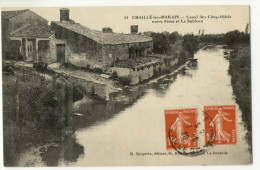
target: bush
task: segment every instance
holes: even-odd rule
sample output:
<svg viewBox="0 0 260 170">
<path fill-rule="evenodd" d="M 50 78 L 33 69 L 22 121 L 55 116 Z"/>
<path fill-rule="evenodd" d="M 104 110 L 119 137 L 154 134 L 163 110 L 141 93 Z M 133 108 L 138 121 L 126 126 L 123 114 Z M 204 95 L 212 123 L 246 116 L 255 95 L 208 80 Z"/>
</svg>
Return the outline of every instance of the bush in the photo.
<svg viewBox="0 0 260 170">
<path fill-rule="evenodd" d="M 74 87 L 66 83 L 53 84 L 51 87 L 47 84 L 39 84 L 29 81 L 22 81 L 16 82 L 16 78 L 12 76 L 5 76 L 3 80 L 3 110 L 4 152 L 4 162 L 5 166 L 14 166 L 21 153 L 32 145 L 39 144 L 55 140 L 61 140 L 63 132 L 62 131 L 72 127 L 71 124 L 71 110 L 72 102 L 83 98 L 84 89 L 79 87 Z M 16 116 L 17 97 L 16 99 L 17 93 L 19 98 L 19 120 Z"/>
<path fill-rule="evenodd" d="M 20 153 L 32 145 L 41 143 L 46 141 L 56 139 L 54 140 L 60 139 L 61 132 L 63 125 L 68 124 L 63 122 L 69 119 L 64 119 L 64 116 L 61 116 L 58 108 L 61 108 L 64 103 L 58 101 L 56 97 L 62 97 L 55 93 L 61 89 L 51 89 L 45 85 L 41 84 L 36 84 L 32 82 L 24 82 L 20 81 L 19 84 L 10 82 L 10 77 L 7 77 L 4 81 L 3 87 L 4 95 L 3 99 L 4 145 L 4 162 L 5 166 L 14 166 Z M 17 109 L 16 111 L 17 102 L 16 95 L 19 94 L 19 119 L 17 119 L 16 115 Z M 61 98 L 68 98 L 66 95 Z"/>
<path fill-rule="evenodd" d="M 252 107 L 251 98 L 251 65 L 250 46 L 245 47 L 239 50 L 237 49 L 230 55 L 232 56 L 230 60 L 229 73 L 231 76 L 231 81 L 233 88 L 234 93 L 236 97 L 236 101 L 241 109 L 242 111 L 242 119 L 249 133 L 247 139 L 249 142 L 251 148 L 251 144 L 252 122 L 252 114 L 251 105 Z M 234 45 L 238 47 L 240 46 L 236 45 Z"/>
<path fill-rule="evenodd" d="M 123 77 L 119 77 L 119 82 L 123 85 L 129 85 L 131 82 L 131 78 L 128 76 L 121 76 Z"/>
<path fill-rule="evenodd" d="M 3 64 L 2 69 L 3 73 L 9 75 L 7 74 L 14 75 L 13 66 L 11 65 L 7 65 Z"/>
<path fill-rule="evenodd" d="M 43 72 L 41 73 L 46 72 L 48 71 L 47 66 L 48 65 L 43 62 L 37 62 L 39 63 L 34 63 L 33 66 L 38 72 Z"/>
<path fill-rule="evenodd" d="M 72 92 L 72 100 L 73 102 L 83 99 L 84 95 L 84 92 L 85 90 L 81 88 L 77 87 L 73 87 Z"/>
<path fill-rule="evenodd" d="M 115 79 L 118 78 L 117 72 L 113 72 L 111 75 L 111 79 Z"/>
<path fill-rule="evenodd" d="M 95 68 L 92 70 L 94 73 L 101 74 L 103 73 L 103 70 L 100 68 Z"/>
</svg>

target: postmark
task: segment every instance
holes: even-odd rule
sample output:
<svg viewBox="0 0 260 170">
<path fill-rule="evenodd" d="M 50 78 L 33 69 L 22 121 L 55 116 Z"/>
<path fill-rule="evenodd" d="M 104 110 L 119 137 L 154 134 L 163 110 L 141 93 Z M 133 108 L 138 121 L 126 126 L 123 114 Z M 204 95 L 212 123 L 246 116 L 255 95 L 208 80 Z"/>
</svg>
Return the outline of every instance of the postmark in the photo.
<svg viewBox="0 0 260 170">
<path fill-rule="evenodd" d="M 205 142 L 206 144 L 217 145 L 232 145 L 236 144 L 236 115 L 236 106 L 234 105 L 222 105 L 220 106 L 205 106 L 204 109 L 204 114 L 205 118 L 206 120 L 206 116 L 212 117 L 210 118 L 213 119 L 209 121 L 205 121 L 204 126 L 205 124 Z M 214 127 L 215 133 L 212 133 L 212 127 Z"/>
<path fill-rule="evenodd" d="M 187 156 L 197 156 L 205 154 L 207 152 L 207 148 L 213 146 L 211 140 L 206 143 L 199 143 L 199 139 L 203 136 L 205 132 L 204 128 L 199 128 L 206 122 L 212 122 L 213 119 L 206 113 L 202 112 L 200 116 L 205 116 L 201 123 L 197 121 L 198 114 L 198 110 L 195 108 L 188 108 L 186 109 L 177 109 L 165 110 L 165 115 L 166 137 L 166 147 L 168 150 L 173 149 L 179 154 Z M 214 138 L 216 132 L 214 124 L 208 130 L 210 137 Z"/>
<path fill-rule="evenodd" d="M 196 117 L 197 109 L 193 108 L 189 109 L 181 109 L 169 110 L 165 110 L 165 115 L 166 135 L 166 145 L 167 149 L 171 149 L 174 148 L 178 149 L 193 148 L 198 148 L 198 139 L 197 141 L 198 135 L 196 125 L 197 125 L 197 121 Z"/>
</svg>

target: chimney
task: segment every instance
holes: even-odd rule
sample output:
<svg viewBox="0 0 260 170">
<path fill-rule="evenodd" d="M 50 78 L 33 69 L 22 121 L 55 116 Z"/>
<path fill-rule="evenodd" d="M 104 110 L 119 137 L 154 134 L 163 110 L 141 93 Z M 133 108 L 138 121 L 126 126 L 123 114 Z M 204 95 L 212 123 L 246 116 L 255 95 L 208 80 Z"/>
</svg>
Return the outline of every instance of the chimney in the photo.
<svg viewBox="0 0 260 170">
<path fill-rule="evenodd" d="M 60 21 L 70 21 L 69 13 L 69 9 L 67 8 L 61 8 L 60 11 Z"/>
<path fill-rule="evenodd" d="M 138 32 L 138 25 L 131 25 L 131 34 L 137 34 Z"/>
</svg>

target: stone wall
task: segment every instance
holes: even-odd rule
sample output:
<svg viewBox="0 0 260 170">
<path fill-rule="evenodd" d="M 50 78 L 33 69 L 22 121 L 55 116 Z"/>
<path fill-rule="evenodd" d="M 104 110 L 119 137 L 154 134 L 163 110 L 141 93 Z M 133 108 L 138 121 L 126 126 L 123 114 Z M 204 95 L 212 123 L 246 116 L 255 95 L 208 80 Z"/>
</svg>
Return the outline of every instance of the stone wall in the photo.
<svg viewBox="0 0 260 170">
<path fill-rule="evenodd" d="M 149 42 L 137 42 L 129 44 L 129 56 L 131 57 L 135 57 L 148 56 L 146 55 L 152 53 L 153 43 L 152 41 L 147 41 Z"/>
<path fill-rule="evenodd" d="M 50 50 L 50 54 L 49 63 L 52 63 L 57 62 L 57 57 L 56 44 L 55 37 L 56 36 L 52 35 L 51 34 L 49 44 Z"/>
<path fill-rule="evenodd" d="M 150 42 L 138 42 L 126 44 L 110 45 L 104 45 L 103 48 L 103 59 L 104 65 L 111 66 L 113 65 L 114 61 L 119 60 L 124 60 L 130 57 L 135 57 L 146 56 L 150 51 L 151 53 L 152 45 L 152 41 Z M 131 50 L 130 48 L 135 48 L 139 50 L 134 50 L 131 53 L 130 49 Z M 138 48 L 139 46 L 139 49 Z"/>
<path fill-rule="evenodd" d="M 51 58 L 50 49 L 50 44 L 49 40 L 39 40 L 38 43 L 38 61 L 46 63 L 52 63 L 50 62 Z"/>
<path fill-rule="evenodd" d="M 96 95 L 100 98 L 104 100 L 109 100 L 109 94 L 107 89 L 107 85 L 103 83 L 98 83 L 90 81 L 74 76 L 70 76 L 68 80 L 75 86 L 83 87 L 86 91 L 85 92 L 90 94 L 92 95 Z"/>
<path fill-rule="evenodd" d="M 9 44 L 9 48 L 10 52 L 9 53 L 8 59 L 18 60 L 22 58 L 21 55 L 20 50 L 21 50 L 20 48 L 22 45 L 20 40 L 11 40 Z"/>
<path fill-rule="evenodd" d="M 150 63 L 142 65 L 139 66 L 134 69 L 128 68 L 113 67 L 112 70 L 112 72 L 116 72 L 118 77 L 130 77 L 131 80 L 130 85 L 134 85 L 139 83 L 143 81 L 151 78 L 155 75 L 164 71 L 169 70 L 169 68 L 174 66 L 178 64 L 178 58 L 174 58 L 176 59 L 172 59 L 162 60 L 158 62 Z"/>
<path fill-rule="evenodd" d="M 103 56 L 104 64 L 108 65 L 109 66 L 113 65 L 113 62 L 117 60 L 123 60 L 128 58 L 129 56 L 129 49 L 128 44 L 120 44 L 118 45 L 104 45 L 103 48 Z"/>
<path fill-rule="evenodd" d="M 9 33 L 10 35 L 9 26 L 9 20 L 4 19 L 2 18 L 1 20 L 2 24 L 1 22 L 2 26 L 1 24 L 2 38 L 2 59 L 7 59 L 9 58 L 5 58 L 8 57 L 6 53 L 8 52 L 9 42 Z"/>
<path fill-rule="evenodd" d="M 112 73 L 115 72 L 116 72 L 118 77 L 129 76 L 132 70 L 133 69 L 126 68 L 116 67 L 112 67 Z"/>
<path fill-rule="evenodd" d="M 88 61 L 89 60 L 95 60 L 97 65 L 103 65 L 102 48 L 102 44 L 97 43 L 97 42 L 90 39 L 74 32 L 59 26 L 53 23 L 52 24 L 52 30 L 55 31 L 55 37 L 57 40 L 61 40 L 65 42 L 66 52 L 65 50 L 65 55 L 66 61 L 69 61 L 71 57 L 72 58 L 76 58 L 77 60 L 81 59 L 82 60 L 78 62 L 82 64 L 83 65 L 84 63 L 86 68 Z"/>
</svg>

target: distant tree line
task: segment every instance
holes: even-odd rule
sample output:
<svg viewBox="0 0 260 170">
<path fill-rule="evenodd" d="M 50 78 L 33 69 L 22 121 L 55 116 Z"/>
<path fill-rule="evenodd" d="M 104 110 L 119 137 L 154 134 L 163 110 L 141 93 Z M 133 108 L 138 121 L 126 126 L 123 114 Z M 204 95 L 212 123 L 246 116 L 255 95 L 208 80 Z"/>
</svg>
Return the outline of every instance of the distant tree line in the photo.
<svg viewBox="0 0 260 170">
<path fill-rule="evenodd" d="M 210 34 L 202 35 L 199 37 L 201 42 L 210 43 L 214 43 L 218 44 L 219 43 L 223 44 L 232 45 L 239 43 L 249 43 L 250 41 L 250 34 L 247 34 L 243 32 L 237 31 L 239 30 L 235 30 L 233 31 L 228 32 L 225 34 Z"/>
<path fill-rule="evenodd" d="M 194 52 L 198 50 L 200 41 L 198 37 L 192 34 L 188 34 L 184 35 L 184 36 L 175 31 L 175 32 L 170 33 L 165 31 L 165 32 L 160 33 L 150 32 L 145 32 L 142 34 L 149 36 L 153 38 L 153 52 L 155 53 L 164 54 L 168 53 L 170 49 L 170 45 L 175 43 L 177 41 L 182 41 L 182 44 L 185 50 L 193 54 Z"/>
<path fill-rule="evenodd" d="M 201 42 L 208 43 L 223 44 L 232 45 L 238 43 L 249 43 L 250 41 L 250 34 L 246 34 L 246 33 L 235 30 L 236 31 L 232 31 L 225 33 L 227 34 L 208 34 L 197 36 L 193 34 L 188 34 L 182 35 L 177 33 L 179 32 L 174 32 L 170 33 L 165 31 L 165 32 L 160 33 L 152 32 L 145 32 L 142 34 L 149 36 L 153 38 L 153 52 L 156 53 L 163 54 L 167 54 L 170 50 L 171 44 L 174 44 L 176 41 L 181 40 L 184 48 L 188 52 L 193 55 L 199 48 L 200 41 Z"/>
<path fill-rule="evenodd" d="M 233 31 L 231 31 L 225 34 L 224 39 L 227 45 L 233 45 L 239 43 L 250 43 L 250 34 L 247 34 L 243 32 L 241 32 L 237 30 Z"/>
<path fill-rule="evenodd" d="M 225 43 L 225 42 L 224 38 L 225 34 L 204 34 L 206 35 L 202 35 L 200 36 L 200 40 L 201 42 L 214 43 Z"/>
</svg>

